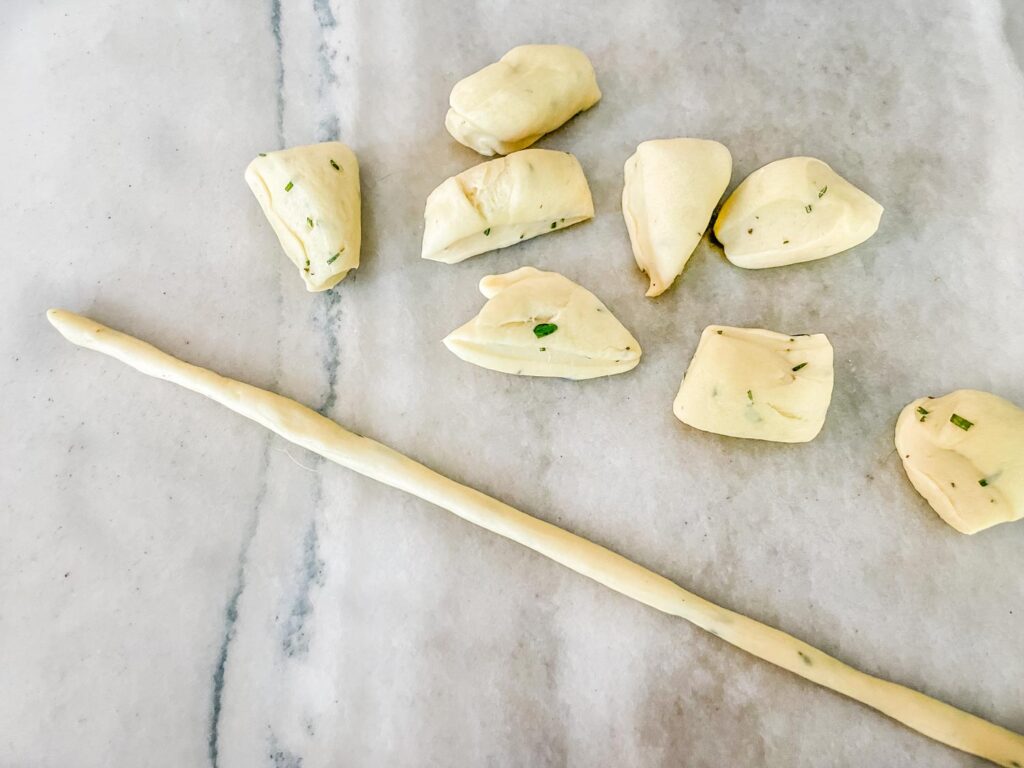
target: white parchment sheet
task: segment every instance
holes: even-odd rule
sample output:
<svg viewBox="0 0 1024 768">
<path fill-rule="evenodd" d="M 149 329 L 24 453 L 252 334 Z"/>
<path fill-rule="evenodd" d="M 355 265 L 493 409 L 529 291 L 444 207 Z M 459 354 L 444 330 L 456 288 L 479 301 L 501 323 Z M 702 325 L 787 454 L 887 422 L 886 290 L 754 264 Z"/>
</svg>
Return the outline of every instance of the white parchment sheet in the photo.
<svg viewBox="0 0 1024 768">
<path fill-rule="evenodd" d="M 911 488 L 891 447 L 896 413 L 914 397 L 974 386 L 1024 403 L 1024 77 L 1024 12 L 1018 2 L 394 2 L 295 0 L 156 3 L 53 0 L 0 6 L 2 276 L 0 311 L 0 766 L 981 766 L 856 704 L 801 681 L 427 505 L 318 460 L 206 401 L 64 343 L 43 319 L 46 307 L 64 306 L 140 336 L 183 358 L 288 395 L 457 479 L 621 552 L 708 598 L 784 629 L 865 670 L 916 688 L 1024 732 L 1024 522 L 965 538 L 941 522 Z M 755 273 L 736 269 L 705 239 L 672 291 L 646 300 L 646 278 L 634 267 L 620 208 L 623 163 L 641 140 L 676 136 L 716 138 L 733 152 L 733 186 L 765 162 L 799 153 L 819 157 L 886 206 L 879 233 L 854 251 L 812 263 Z M 524 42 L 573 43 L 592 58 L 605 98 L 537 145 L 577 154 L 595 195 L 595 220 L 450 267 L 419 259 L 424 199 L 440 181 L 483 159 L 451 140 L 442 125 L 452 84 Z M 674 419 L 670 404 L 702 328 L 711 322 L 828 335 L 836 351 L 834 399 L 822 435 L 807 445 L 766 444 L 699 433 Z M 584 383 L 505 376 L 460 362 L 439 341 L 480 309 L 479 278 L 526 265 L 559 271 L 596 293 L 641 342 L 645 357 L 633 373 Z M 338 137 L 355 149 L 363 172 L 363 255 L 360 270 L 329 294 L 307 295 L 241 178 L 256 152 Z"/>
</svg>

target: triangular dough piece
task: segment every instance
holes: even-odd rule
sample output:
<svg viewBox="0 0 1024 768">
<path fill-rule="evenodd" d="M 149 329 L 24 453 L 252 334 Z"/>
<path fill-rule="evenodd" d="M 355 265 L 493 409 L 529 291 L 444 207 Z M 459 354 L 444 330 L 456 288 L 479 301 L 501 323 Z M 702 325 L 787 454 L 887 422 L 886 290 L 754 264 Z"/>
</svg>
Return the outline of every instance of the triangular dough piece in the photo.
<svg viewBox="0 0 1024 768">
<path fill-rule="evenodd" d="M 883 209 L 876 201 L 841 177 L 821 160 L 808 157 L 792 157 L 770 163 L 748 176 L 723 204 L 714 226 L 715 235 L 722 244 L 729 261 L 738 266 L 750 269 L 776 267 L 823 258 L 851 248 L 865 241 L 877 231 Z"/>
<path fill-rule="evenodd" d="M 638 365 L 642 350 L 636 340 L 592 293 L 557 273 L 524 267 L 509 273 L 484 277 L 479 288 L 488 301 L 477 316 L 444 339 L 445 345 L 463 360 L 492 370 L 522 375 L 586 379 L 625 372 Z"/>
<path fill-rule="evenodd" d="M 732 160 L 729 150 L 719 142 L 690 138 L 644 141 L 625 163 L 622 208 L 636 263 L 651 278 L 647 297 L 657 296 L 666 291 L 681 272 L 701 239 L 713 213 L 731 178 Z"/>
<path fill-rule="evenodd" d="M 359 265 L 361 228 L 359 169 L 355 155 L 344 143 L 327 142 L 261 154 L 250 163 L 245 172 L 245 178 L 277 236 L 285 253 L 298 268 L 309 292 L 329 290 Z"/>
<path fill-rule="evenodd" d="M 425 227 L 421 254 L 423 258 L 451 264 L 493 250 L 512 245 L 535 236 L 556 231 L 593 217 L 594 209 L 590 191 L 582 169 L 577 159 L 569 153 L 542 149 L 529 149 L 480 164 L 446 180 L 429 195 L 424 213 Z"/>
</svg>

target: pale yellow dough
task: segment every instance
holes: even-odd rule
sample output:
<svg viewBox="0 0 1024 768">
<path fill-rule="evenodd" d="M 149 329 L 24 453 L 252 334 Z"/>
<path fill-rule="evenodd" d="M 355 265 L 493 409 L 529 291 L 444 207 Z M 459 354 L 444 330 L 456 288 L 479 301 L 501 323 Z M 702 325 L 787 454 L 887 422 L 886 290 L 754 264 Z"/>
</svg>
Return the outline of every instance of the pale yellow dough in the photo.
<svg viewBox="0 0 1024 768">
<path fill-rule="evenodd" d="M 626 372 L 637 365 L 641 356 L 641 346 L 599 299 L 586 289 L 557 273 L 523 267 L 509 273 L 484 277 L 479 288 L 488 300 L 477 316 L 444 338 L 445 345 L 461 359 L 491 370 L 521 375 L 555 377 L 580 380 Z M 537 331 L 545 328 L 553 331 L 539 337 Z"/>
<path fill-rule="evenodd" d="M 794 637 L 712 603 L 612 551 L 454 481 L 373 440 L 355 434 L 295 401 L 178 360 L 146 343 L 65 310 L 49 310 L 48 319 L 70 342 L 107 354 L 144 373 L 183 386 L 267 427 L 282 437 L 325 458 L 385 484 L 409 492 L 472 523 L 525 546 L 597 582 L 653 608 L 687 620 L 735 646 L 806 679 L 850 697 L 877 710 L 935 740 L 1009 768 L 1024 768 L 1024 736 L 906 687 L 863 673 Z"/>
<path fill-rule="evenodd" d="M 421 254 L 423 258 L 449 264 L 559 230 L 593 217 L 594 210 L 590 189 L 578 160 L 570 153 L 540 149 L 529 149 L 480 164 L 446 180 L 428 195 L 424 214 L 425 226 Z"/>
<path fill-rule="evenodd" d="M 958 390 L 942 397 L 918 399 L 907 405 L 898 418 L 895 433 L 895 443 L 908 477 L 913 485 L 945 522 L 964 534 L 972 534 L 1001 523 L 1015 521 L 1024 517 L 1024 411 L 1009 401 L 990 393 L 974 390 Z"/>
<path fill-rule="evenodd" d="M 342 142 L 328 142 L 260 154 L 245 170 L 245 179 L 277 236 L 285 253 L 298 269 L 307 289 L 312 292 L 328 290 L 344 279 L 348 272 L 359 265 L 361 238 L 361 215 L 359 169 L 355 154 Z"/>
<path fill-rule="evenodd" d="M 506 154 L 528 147 L 545 134 L 554 130 L 578 113 L 588 109 L 601 98 L 593 67 L 583 51 L 564 45 L 523 45 L 510 50 L 498 61 L 459 81 L 452 90 L 444 125 L 456 140 L 484 155 Z"/>
<path fill-rule="evenodd" d="M 703 236 L 715 207 L 726 189 L 731 177 L 732 159 L 728 149 L 718 142 L 692 138 L 643 141 L 625 164 L 622 209 L 636 263 L 650 278 L 648 297 L 658 296 L 669 288 L 682 271 Z"/>
<path fill-rule="evenodd" d="M 808 442 L 818 435 L 824 423 L 833 388 L 833 348 L 824 334 L 791 336 L 767 330 L 712 325 L 705 328 L 674 402 L 674 414 L 683 422 L 698 429 L 729 436 L 789 443 Z"/>
<path fill-rule="evenodd" d="M 808 157 L 792 157 L 770 163 L 751 174 L 737 187 L 722 206 L 714 226 L 714 233 L 723 246 L 728 260 L 738 266 L 750 269 L 776 267 L 828 257 L 862 243 L 877 231 L 883 210 L 882 206 L 840 176 L 821 160 Z"/>
</svg>

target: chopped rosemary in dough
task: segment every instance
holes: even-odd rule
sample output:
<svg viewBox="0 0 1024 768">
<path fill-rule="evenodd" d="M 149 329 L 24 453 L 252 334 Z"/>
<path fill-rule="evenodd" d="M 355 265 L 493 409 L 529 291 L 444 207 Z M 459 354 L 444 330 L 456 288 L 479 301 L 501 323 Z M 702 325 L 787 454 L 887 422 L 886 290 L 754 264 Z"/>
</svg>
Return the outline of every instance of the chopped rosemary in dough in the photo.
<svg viewBox="0 0 1024 768">
<path fill-rule="evenodd" d="M 328 142 L 259 154 L 244 171 L 246 181 L 259 203 L 286 254 L 299 270 L 309 291 L 324 291 L 334 286 L 359 264 L 361 230 L 359 172 L 356 157 L 347 146 L 339 142 Z"/>
<path fill-rule="evenodd" d="M 1009 401 L 990 393 L 974 390 L 958 390 L 942 397 L 918 399 L 906 406 L 898 417 L 895 433 L 895 443 L 908 477 L 913 485 L 943 520 L 962 533 L 971 534 L 1001 523 L 1024 518 L 1024 411 Z"/>
<path fill-rule="evenodd" d="M 692 138 L 644 141 L 625 163 L 622 209 L 636 263 L 649 276 L 650 284 L 646 296 L 657 296 L 667 290 L 681 273 L 703 236 L 715 207 L 728 185 L 731 176 L 732 159 L 728 149 L 718 142 Z"/>
<path fill-rule="evenodd" d="M 641 356 L 641 348 L 636 340 L 592 293 L 559 274 L 525 267 L 509 273 L 484 277 L 479 288 L 488 300 L 477 316 L 444 339 L 445 345 L 463 360 L 492 370 L 523 375 L 585 379 L 625 372 L 636 366 Z M 538 347 L 537 340 L 542 338 L 546 346 Z"/>
<path fill-rule="evenodd" d="M 587 110 L 601 98 L 593 67 L 585 54 L 576 48 L 562 45 L 523 45 L 511 49 L 500 59 L 458 82 L 452 90 L 445 125 L 450 134 L 459 142 L 484 155 L 507 154 L 528 147 L 545 134 L 554 130 L 580 112 Z"/>
<path fill-rule="evenodd" d="M 810 441 L 819 433 L 824 423 L 833 388 L 833 349 L 824 334 L 791 336 L 766 330 L 710 326 L 705 329 L 682 382 L 674 404 L 674 414 L 684 423 L 705 431 L 736 437 L 791 443 Z"/>
<path fill-rule="evenodd" d="M 770 163 L 755 171 L 738 186 L 722 206 L 714 226 L 714 233 L 723 246 L 728 260 L 739 267 L 754 269 L 782 266 L 827 257 L 861 244 L 877 231 L 883 210 L 882 206 L 837 174 L 825 162 L 809 157 L 791 157 Z"/>
<path fill-rule="evenodd" d="M 423 258 L 450 264 L 593 218 L 594 210 L 590 190 L 578 160 L 569 153 L 543 149 L 530 149 L 479 164 L 443 182 L 428 197 L 424 214 L 425 226 L 421 254 Z"/>
</svg>

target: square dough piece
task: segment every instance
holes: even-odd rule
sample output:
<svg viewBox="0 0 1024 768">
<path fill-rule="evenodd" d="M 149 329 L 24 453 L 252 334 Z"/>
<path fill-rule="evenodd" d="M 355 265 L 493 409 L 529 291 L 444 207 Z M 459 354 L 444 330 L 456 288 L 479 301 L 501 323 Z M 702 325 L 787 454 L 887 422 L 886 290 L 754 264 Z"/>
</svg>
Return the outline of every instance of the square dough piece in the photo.
<svg viewBox="0 0 1024 768">
<path fill-rule="evenodd" d="M 791 336 L 767 330 L 712 325 L 705 329 L 685 375 L 674 403 L 674 413 L 682 422 L 698 429 L 728 436 L 789 443 L 808 442 L 819 433 L 824 423 L 833 388 L 833 348 L 824 334 Z"/>
</svg>

